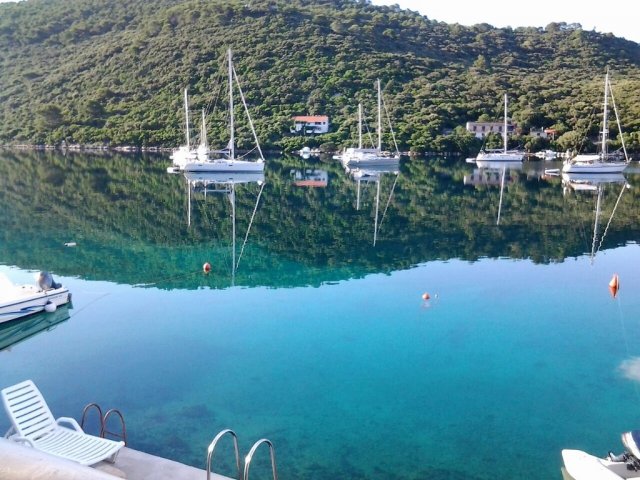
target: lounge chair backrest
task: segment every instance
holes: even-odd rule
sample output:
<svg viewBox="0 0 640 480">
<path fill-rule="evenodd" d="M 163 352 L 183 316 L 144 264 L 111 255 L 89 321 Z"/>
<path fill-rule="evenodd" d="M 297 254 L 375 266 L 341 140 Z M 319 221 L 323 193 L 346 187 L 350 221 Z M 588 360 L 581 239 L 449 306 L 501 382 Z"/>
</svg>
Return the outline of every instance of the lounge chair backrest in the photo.
<svg viewBox="0 0 640 480">
<path fill-rule="evenodd" d="M 18 435 L 30 439 L 36 439 L 52 430 L 56 427 L 56 422 L 43 397 L 39 390 L 31 380 L 27 380 L 18 384 L 6 388 L 1 391 L 4 406 L 9 416 L 13 426 Z"/>
</svg>

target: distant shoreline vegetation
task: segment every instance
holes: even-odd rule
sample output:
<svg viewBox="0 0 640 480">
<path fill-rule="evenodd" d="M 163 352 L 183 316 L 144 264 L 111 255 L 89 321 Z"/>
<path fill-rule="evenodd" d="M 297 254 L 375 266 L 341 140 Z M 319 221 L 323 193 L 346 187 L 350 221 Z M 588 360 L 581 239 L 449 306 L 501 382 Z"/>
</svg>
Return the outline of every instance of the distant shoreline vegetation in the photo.
<svg viewBox="0 0 640 480">
<path fill-rule="evenodd" d="M 578 24 L 552 23 L 544 27 L 496 28 L 484 23 L 472 26 L 450 25 L 395 6 L 375 6 L 360 0 L 283 1 L 195 0 L 123 0 L 119 2 L 72 2 L 53 0 L 43 2 L 0 3 L 0 144 L 86 146 L 107 145 L 116 150 L 167 151 L 184 143 L 184 119 L 181 91 L 187 86 L 194 120 L 203 108 L 207 115 L 208 135 L 216 149 L 225 147 L 225 109 L 221 107 L 224 78 L 220 61 L 227 48 L 232 48 L 245 95 L 261 144 L 266 150 L 294 152 L 305 146 L 336 152 L 357 141 L 357 104 L 364 105 L 367 131 L 375 132 L 374 82 L 380 78 L 397 143 L 401 151 L 475 154 L 483 145 L 491 149 L 501 145 L 500 135 L 488 135 L 483 141 L 464 129 L 467 121 L 494 121 L 502 117 L 502 94 L 509 94 L 509 115 L 516 128 L 509 145 L 533 152 L 546 149 L 588 151 L 598 139 L 598 106 L 605 67 L 610 67 L 627 150 L 632 153 L 640 152 L 640 44 L 610 35 L 585 30 Z M 330 132 L 315 136 L 290 133 L 295 115 L 322 115 L 330 118 Z M 525 135 L 533 128 L 557 131 L 552 140 Z M 248 129 L 238 131 L 239 147 L 248 149 L 252 140 Z M 612 149 L 619 148 L 619 133 L 612 130 Z M 392 144 L 387 133 L 382 143 Z"/>
</svg>

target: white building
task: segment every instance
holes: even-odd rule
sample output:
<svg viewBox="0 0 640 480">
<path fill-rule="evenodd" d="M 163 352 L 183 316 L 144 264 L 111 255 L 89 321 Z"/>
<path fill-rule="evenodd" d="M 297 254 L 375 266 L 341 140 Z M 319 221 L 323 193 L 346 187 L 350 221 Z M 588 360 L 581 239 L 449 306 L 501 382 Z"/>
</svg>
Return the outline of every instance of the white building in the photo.
<svg viewBox="0 0 640 480">
<path fill-rule="evenodd" d="M 490 133 L 495 133 L 501 135 L 503 132 L 504 122 L 466 122 L 466 130 L 474 134 L 476 138 L 482 139 L 483 138 Z M 507 126 L 507 133 L 513 133 L 514 129 L 514 125 L 509 123 Z"/>
<path fill-rule="evenodd" d="M 541 138 L 546 139 L 548 138 L 548 134 L 547 129 L 539 128 L 531 128 L 530 131 L 529 136 L 537 138 Z"/>
<path fill-rule="evenodd" d="M 325 115 L 312 115 L 308 116 L 293 116 L 294 126 L 291 130 L 291 133 L 298 133 L 302 132 L 306 134 L 318 134 L 327 133 L 329 129 L 329 117 Z"/>
</svg>

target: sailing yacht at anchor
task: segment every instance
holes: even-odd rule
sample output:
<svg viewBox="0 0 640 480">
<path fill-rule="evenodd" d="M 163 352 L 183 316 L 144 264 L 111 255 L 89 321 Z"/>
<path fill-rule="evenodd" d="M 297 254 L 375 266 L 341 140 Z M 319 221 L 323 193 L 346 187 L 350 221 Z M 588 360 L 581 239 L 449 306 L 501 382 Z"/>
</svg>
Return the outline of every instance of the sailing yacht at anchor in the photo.
<svg viewBox="0 0 640 480">
<path fill-rule="evenodd" d="M 501 161 L 508 162 L 521 162 L 524 158 L 524 152 L 516 150 L 508 150 L 507 143 L 508 145 L 508 124 L 507 120 L 508 106 L 508 100 L 506 92 L 504 95 L 504 123 L 502 131 L 503 141 L 503 149 L 481 150 L 476 157 L 476 161 L 479 167 L 483 167 L 482 162 L 497 162 Z"/>
<path fill-rule="evenodd" d="M 397 144 L 395 146 L 395 153 L 390 154 L 382 150 L 382 116 L 383 100 L 381 90 L 380 80 L 378 79 L 376 83 L 377 87 L 377 146 L 374 148 L 363 148 L 362 133 L 362 105 L 358 104 L 358 147 L 353 147 L 345 148 L 339 158 L 344 166 L 377 166 L 391 164 L 398 161 L 400 156 Z M 391 132 L 393 136 L 393 130 Z"/>
<path fill-rule="evenodd" d="M 604 96 L 603 121 L 601 135 L 600 152 L 595 154 L 579 154 L 566 160 L 562 168 L 562 173 L 608 174 L 622 172 L 628 165 L 629 161 L 624 140 L 621 134 L 621 126 L 609 77 L 609 71 L 607 67 L 605 78 Z M 608 143 L 609 134 L 608 119 L 609 97 L 610 97 L 615 114 L 625 160 L 623 161 L 610 161 L 611 154 L 608 153 Z"/>
<path fill-rule="evenodd" d="M 200 156 L 195 160 L 188 161 L 181 167 L 183 171 L 188 172 L 263 172 L 265 160 L 261 149 L 259 143 L 251 117 L 249 113 L 239 81 L 233 65 L 231 49 L 228 49 L 228 84 L 229 106 L 229 133 L 230 137 L 225 157 L 212 159 L 208 158 L 200 158 Z M 234 103 L 233 89 L 234 81 L 235 80 L 253 136 L 259 157 L 257 160 L 245 160 L 236 157 L 235 144 Z"/>
</svg>

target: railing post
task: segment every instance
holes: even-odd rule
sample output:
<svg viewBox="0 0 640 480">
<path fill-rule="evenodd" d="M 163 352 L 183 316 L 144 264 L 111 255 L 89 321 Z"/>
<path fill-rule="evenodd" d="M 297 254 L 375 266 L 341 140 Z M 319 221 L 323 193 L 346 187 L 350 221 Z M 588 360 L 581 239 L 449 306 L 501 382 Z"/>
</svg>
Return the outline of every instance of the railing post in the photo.
<svg viewBox="0 0 640 480">
<path fill-rule="evenodd" d="M 236 475 L 237 480 L 241 480 L 240 475 L 241 470 L 240 467 L 240 460 L 237 436 L 234 431 L 229 429 L 225 429 L 218 433 L 214 438 L 210 444 L 207 450 L 207 460 L 206 465 L 207 477 L 206 475 L 207 480 L 210 480 L 211 472 L 211 465 L 214 453 L 215 448 L 217 444 L 221 437 L 228 433 L 232 436 L 234 446 L 237 470 Z"/>
</svg>

